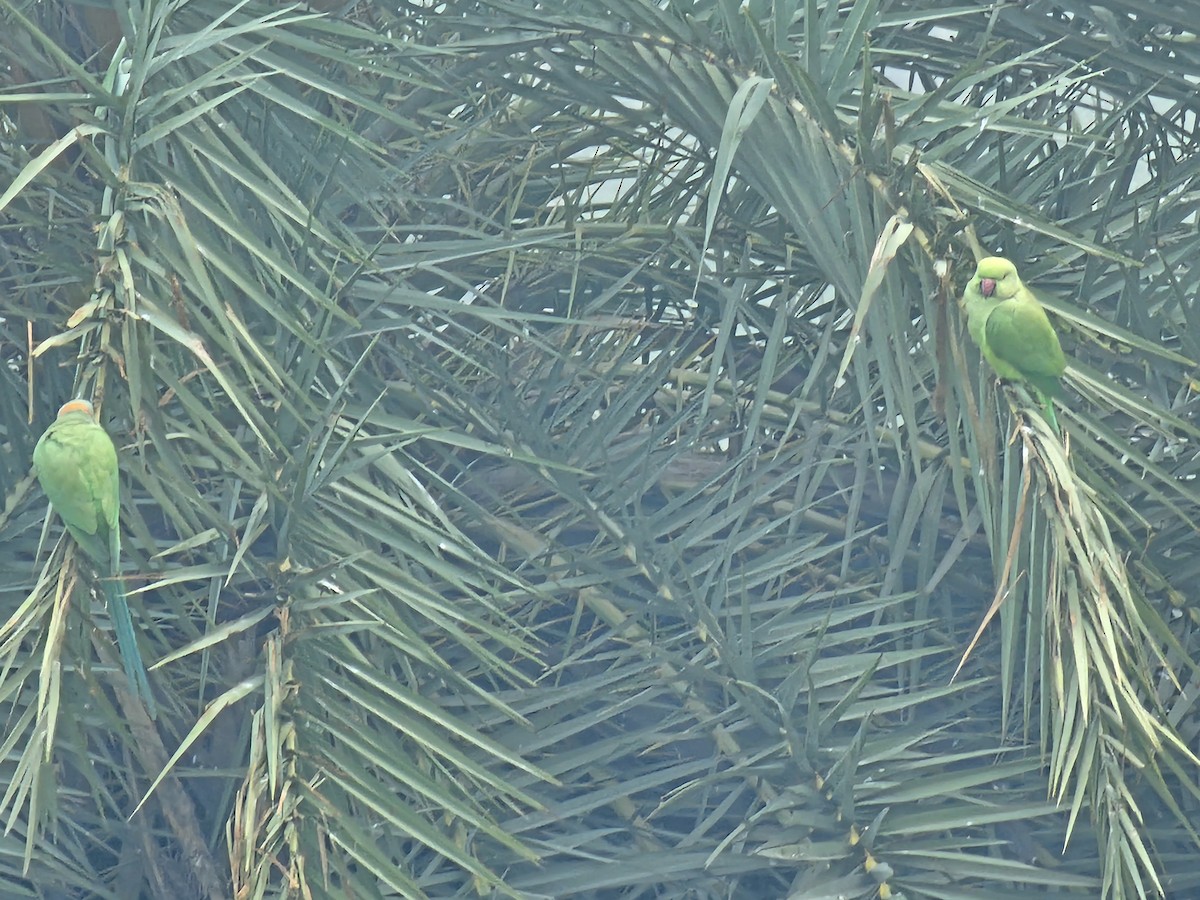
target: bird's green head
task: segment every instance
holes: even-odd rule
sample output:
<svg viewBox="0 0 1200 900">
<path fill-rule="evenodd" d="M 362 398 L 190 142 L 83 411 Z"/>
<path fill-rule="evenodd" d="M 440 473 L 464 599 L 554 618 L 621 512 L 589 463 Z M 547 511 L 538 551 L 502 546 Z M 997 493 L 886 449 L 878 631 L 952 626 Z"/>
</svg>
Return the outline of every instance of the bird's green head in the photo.
<svg viewBox="0 0 1200 900">
<path fill-rule="evenodd" d="M 1022 286 L 1016 267 L 1011 261 L 1000 257 L 987 257 L 979 261 L 973 280 L 981 295 L 986 298 L 998 301 L 1009 300 L 1018 293 Z"/>
<path fill-rule="evenodd" d="M 95 418 L 94 408 L 91 402 L 80 398 L 76 398 L 65 403 L 58 409 L 57 418 L 60 419 L 70 414 L 79 413 L 84 413 L 90 420 Z"/>
</svg>

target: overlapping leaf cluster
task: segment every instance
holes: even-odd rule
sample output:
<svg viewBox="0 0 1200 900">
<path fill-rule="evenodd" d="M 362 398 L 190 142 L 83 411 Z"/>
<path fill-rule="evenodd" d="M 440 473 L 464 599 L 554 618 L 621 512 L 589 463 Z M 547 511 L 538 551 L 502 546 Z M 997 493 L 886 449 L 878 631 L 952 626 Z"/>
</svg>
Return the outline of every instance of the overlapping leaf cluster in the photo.
<svg viewBox="0 0 1200 900">
<path fill-rule="evenodd" d="M 1194 401 L 1195 118 L 1193 24 L 1169 2 L 1117 15 L 1053 4 L 809 3 L 311 4 L 130 3 L 108 17 L 89 5 L 0 3 L 4 53 L 0 275 L 6 401 L 0 404 L 4 596 L 5 884 L 150 895 L 446 896 L 479 892 L 531 896 L 1142 896 L 1194 889 L 1194 641 L 1186 605 L 1194 558 Z M 163 710 L 155 730 L 119 692 L 102 612 L 38 547 L 45 508 L 27 476 L 31 445 L 59 402 L 76 390 L 96 394 L 123 457 L 126 576 Z M 1070 357 L 1067 452 L 978 366 L 954 305 L 975 244 L 1017 259 L 1028 282 L 1051 291 Z M 994 598 L 1000 615 L 952 683 L 961 654 Z M 53 667 L 62 693 L 38 694 Z"/>
</svg>

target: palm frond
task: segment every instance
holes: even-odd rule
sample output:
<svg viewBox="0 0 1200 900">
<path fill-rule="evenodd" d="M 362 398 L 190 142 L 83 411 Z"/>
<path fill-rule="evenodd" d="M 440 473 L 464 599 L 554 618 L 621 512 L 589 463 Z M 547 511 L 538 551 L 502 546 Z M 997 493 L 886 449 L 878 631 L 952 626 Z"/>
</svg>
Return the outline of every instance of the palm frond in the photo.
<svg viewBox="0 0 1200 900">
<path fill-rule="evenodd" d="M 1170 4 L 1142 5 L 1134 17 L 1032 4 L 971 10 L 911 2 L 695 4 L 474 2 L 302 8 L 149 1 L 120 8 L 0 2 L 4 53 L 0 275 L 5 573 L 0 694 L 7 701 L 4 889 L 221 896 L 263 897 L 287 889 L 318 896 L 677 896 L 1142 897 L 1195 887 L 1193 571 L 1194 317 L 1196 59 L 1189 18 Z M 45 508 L 27 472 L 32 443 L 62 398 L 94 394 L 122 454 L 125 578 L 162 712 L 156 731 L 122 692 L 102 610 L 39 545 Z M 975 253 L 1010 255 L 1047 298 L 1071 358 L 1060 445 L 1017 389 L 1000 391 L 961 332 L 956 300 Z M 994 598 L 998 614 L 952 682 L 954 670 Z"/>
</svg>

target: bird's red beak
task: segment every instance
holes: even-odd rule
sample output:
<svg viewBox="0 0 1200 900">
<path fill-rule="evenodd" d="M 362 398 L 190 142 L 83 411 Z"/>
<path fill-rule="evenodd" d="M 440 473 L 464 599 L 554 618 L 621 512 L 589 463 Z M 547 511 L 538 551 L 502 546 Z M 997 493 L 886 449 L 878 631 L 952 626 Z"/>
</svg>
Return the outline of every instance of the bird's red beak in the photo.
<svg viewBox="0 0 1200 900">
<path fill-rule="evenodd" d="M 980 281 L 980 291 L 984 297 L 990 297 L 994 292 L 996 285 L 996 280 L 991 278 L 982 278 Z"/>
</svg>

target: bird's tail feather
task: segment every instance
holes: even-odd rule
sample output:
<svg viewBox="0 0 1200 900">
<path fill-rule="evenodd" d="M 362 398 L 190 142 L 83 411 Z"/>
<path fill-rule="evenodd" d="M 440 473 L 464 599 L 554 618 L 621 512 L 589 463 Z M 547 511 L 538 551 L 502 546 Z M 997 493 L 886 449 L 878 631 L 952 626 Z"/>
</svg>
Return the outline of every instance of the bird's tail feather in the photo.
<svg viewBox="0 0 1200 900">
<path fill-rule="evenodd" d="M 1040 403 L 1043 416 L 1050 426 L 1055 434 L 1061 436 L 1061 430 L 1056 415 L 1053 404 L 1053 398 L 1048 394 L 1035 388 L 1035 392 Z"/>
<path fill-rule="evenodd" d="M 141 696 L 151 718 L 156 718 L 156 705 L 151 691 L 146 672 L 137 644 L 132 619 L 126 598 L 117 577 L 101 579 L 102 587 L 109 613 L 116 633 L 117 643 L 123 666 L 131 687 L 135 693 Z"/>
</svg>

